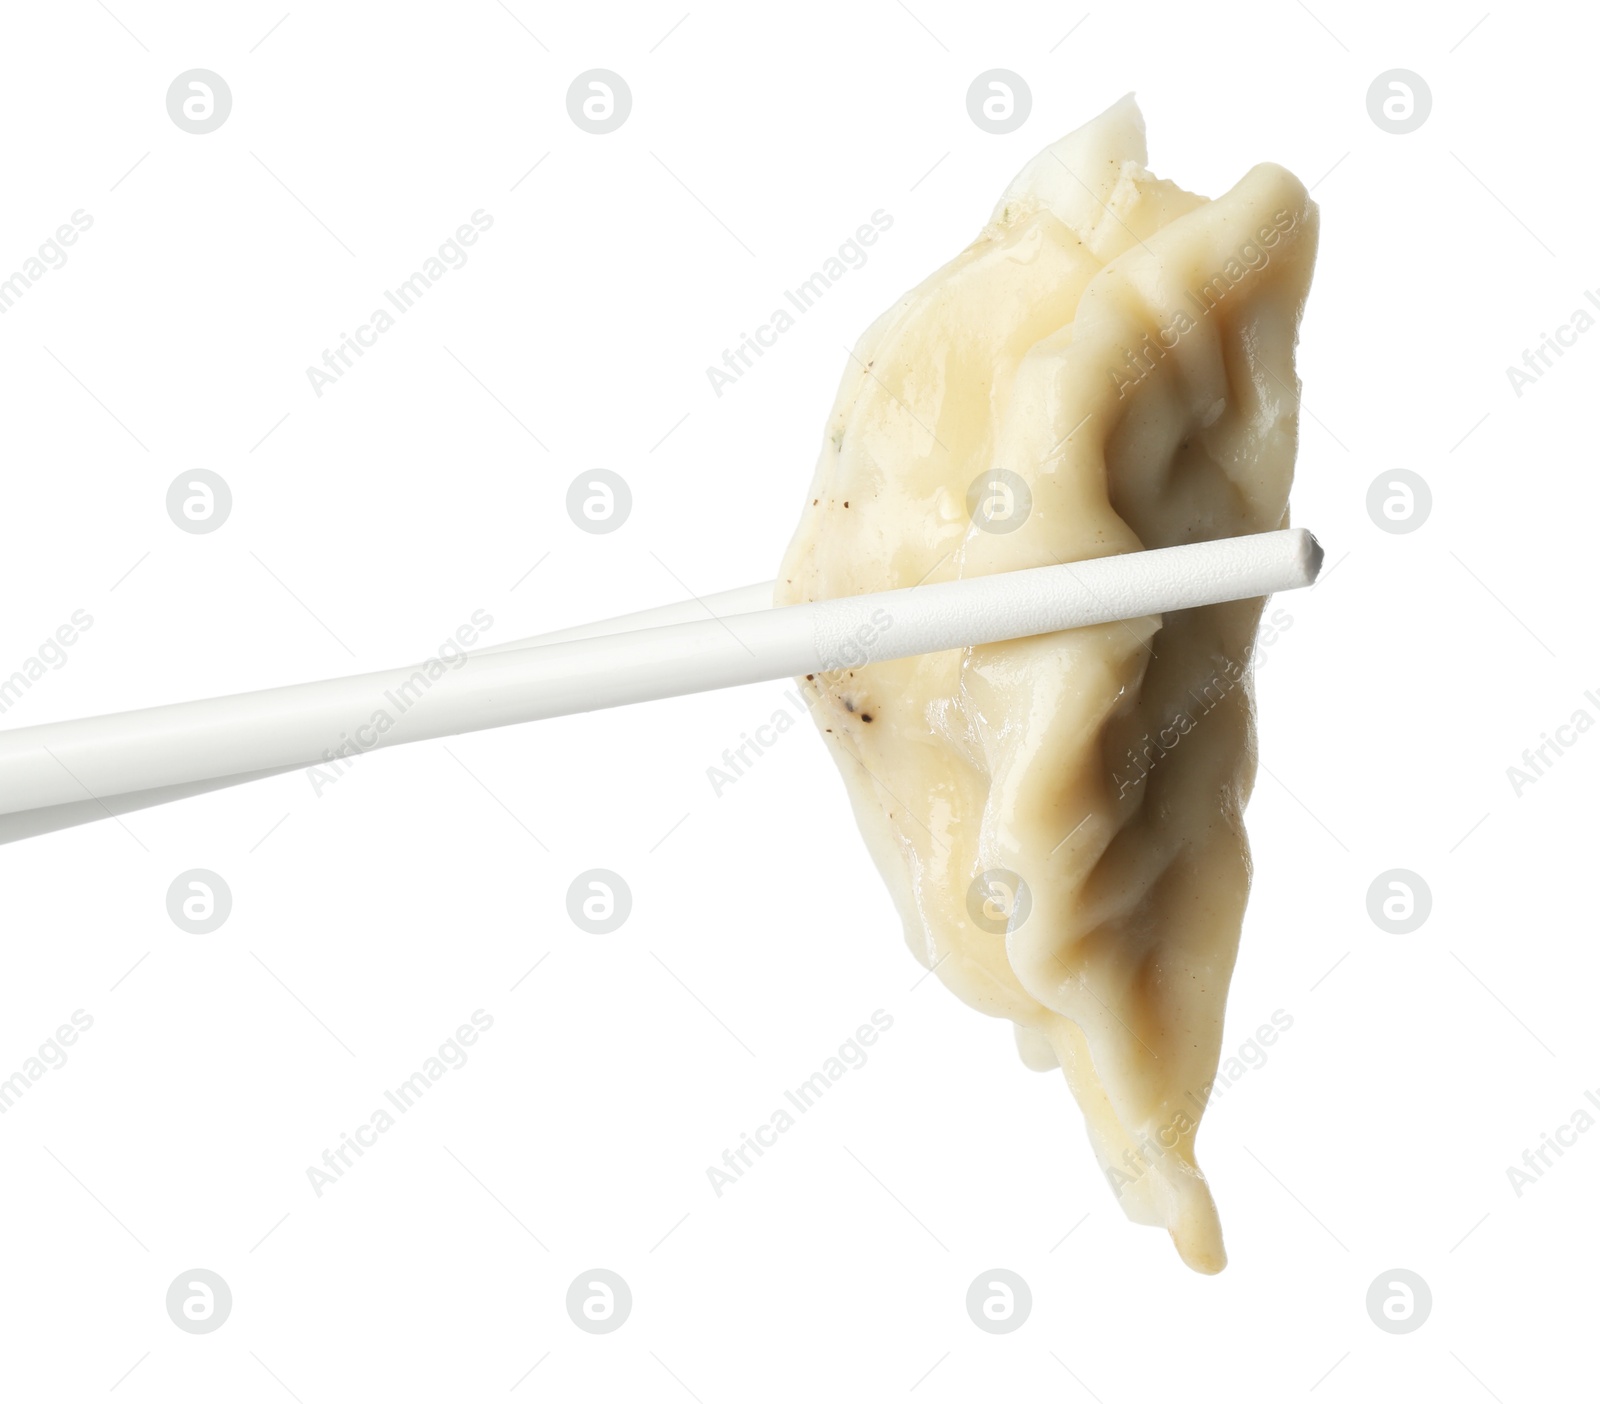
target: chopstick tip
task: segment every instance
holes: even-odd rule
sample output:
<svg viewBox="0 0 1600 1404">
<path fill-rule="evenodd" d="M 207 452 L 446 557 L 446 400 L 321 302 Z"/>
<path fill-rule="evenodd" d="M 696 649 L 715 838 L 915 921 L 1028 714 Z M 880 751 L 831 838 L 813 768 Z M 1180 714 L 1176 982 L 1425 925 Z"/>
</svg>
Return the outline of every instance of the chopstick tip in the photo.
<svg viewBox="0 0 1600 1404">
<path fill-rule="evenodd" d="M 1300 561 L 1306 584 L 1313 584 L 1318 578 L 1324 561 L 1325 551 L 1314 534 L 1307 529 L 1297 529 L 1300 540 Z"/>
</svg>

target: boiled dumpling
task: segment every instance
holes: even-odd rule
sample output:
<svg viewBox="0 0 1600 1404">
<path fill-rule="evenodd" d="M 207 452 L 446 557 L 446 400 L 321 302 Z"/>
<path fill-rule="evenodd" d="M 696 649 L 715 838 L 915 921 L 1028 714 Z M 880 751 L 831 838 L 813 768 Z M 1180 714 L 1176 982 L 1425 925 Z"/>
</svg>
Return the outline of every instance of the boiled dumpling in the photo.
<svg viewBox="0 0 1600 1404">
<path fill-rule="evenodd" d="M 1185 1263 L 1207 1273 L 1226 1264 L 1218 1214 L 1193 1149 L 1200 1111 L 1217 1069 L 1225 1003 L 1252 869 L 1242 818 L 1256 769 L 1250 655 L 1262 606 L 1257 599 L 877 665 L 805 680 L 869 848 L 893 895 L 914 953 L 970 1006 L 1013 1021 L 1025 1063 L 1064 1071 L 1112 1188 L 1131 1219 L 1168 1228 Z M 779 605 L 1284 528 L 1297 436 L 1296 336 L 1316 249 L 1318 211 L 1297 179 L 1276 165 L 1255 166 L 1229 193 L 1210 201 L 1148 173 L 1142 117 L 1131 97 L 1037 155 L 1010 185 L 976 241 L 867 329 L 846 366 L 802 519 L 779 572 Z"/>
</svg>

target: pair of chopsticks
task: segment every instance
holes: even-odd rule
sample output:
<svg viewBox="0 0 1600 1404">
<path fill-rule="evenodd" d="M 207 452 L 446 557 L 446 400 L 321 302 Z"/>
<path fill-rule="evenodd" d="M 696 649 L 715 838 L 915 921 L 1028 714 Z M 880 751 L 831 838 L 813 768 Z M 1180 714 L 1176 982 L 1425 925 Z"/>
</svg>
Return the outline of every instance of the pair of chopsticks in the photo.
<svg viewBox="0 0 1600 1404">
<path fill-rule="evenodd" d="M 1285 530 L 773 609 L 770 582 L 472 652 L 459 665 L 418 683 L 422 665 L 0 732 L 0 843 L 388 746 L 580 712 L 1050 633 L 1264 595 L 1313 584 L 1322 560 L 1321 548 L 1305 530 Z"/>
</svg>

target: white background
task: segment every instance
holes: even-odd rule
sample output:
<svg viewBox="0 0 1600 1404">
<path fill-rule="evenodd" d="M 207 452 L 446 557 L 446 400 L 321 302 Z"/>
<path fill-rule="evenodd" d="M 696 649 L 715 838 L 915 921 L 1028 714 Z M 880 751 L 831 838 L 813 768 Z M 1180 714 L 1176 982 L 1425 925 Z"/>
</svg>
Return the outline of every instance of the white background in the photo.
<svg viewBox="0 0 1600 1404">
<path fill-rule="evenodd" d="M 1028 155 L 1136 88 L 1158 173 L 1213 195 L 1268 158 L 1316 184 L 1324 237 L 1302 341 L 1305 403 L 1295 515 L 1328 545 L 1326 583 L 1296 597 L 1260 677 L 1264 771 L 1248 817 L 1258 865 L 1224 1047 L 1283 1009 L 1294 1028 L 1210 1110 L 1200 1141 L 1233 1261 L 1216 1280 L 1186 1272 L 1163 1234 L 1126 1224 L 1097 1171 L 1066 1088 L 1019 1065 L 1008 1030 L 922 983 L 809 722 L 717 798 L 705 768 L 785 702 L 781 683 L 369 754 L 319 797 L 298 774 L 1 848 L 0 1077 L 12 1073 L 77 1008 L 95 1025 L 0 1121 L 5 1395 L 31 1399 L 491 1398 L 788 1399 L 1158 1398 L 1543 1399 L 1588 1376 L 1600 1134 L 1587 1135 L 1519 1199 L 1505 1171 L 1600 1083 L 1592 888 L 1594 732 L 1517 798 L 1505 769 L 1600 685 L 1589 598 L 1595 334 L 1518 398 L 1505 372 L 1596 285 L 1591 85 L 1597 26 L 1576 10 L 1443 5 L 971 6 L 948 0 L 797 6 L 507 5 L 269 7 L 112 1 L 9 9 L 2 277 L 80 208 L 94 226 L 0 321 L 5 407 L 0 673 L 10 673 L 78 608 L 95 624 L 3 720 L 16 726 L 410 662 L 485 609 L 489 643 L 770 576 L 798 513 L 847 343 L 884 307 L 965 245 Z M 878 1008 L 895 1020 L 866 1063 L 718 1200 L 705 1171 Z M 878 208 L 895 222 L 858 268 L 720 400 L 704 372 Z M 321 399 L 304 372 L 478 208 L 495 220 L 470 255 Z M 305 1171 L 480 1007 L 495 1025 L 424 1101 L 318 1199 Z M 999 1265 L 1032 1284 L 1033 1317 L 1014 1335 L 981 1334 L 963 1309 L 968 1282 Z M 613 536 L 583 535 L 563 509 L 569 481 L 602 466 L 631 482 L 635 512 Z M 615 1335 L 581 1334 L 563 1309 L 568 1282 L 599 1265 L 628 1279 L 634 1314 Z M 592 866 L 624 874 L 636 906 L 616 935 L 586 936 L 566 916 L 567 884 Z M 234 514 L 215 535 L 186 536 L 164 514 L 168 483 L 203 466 L 232 485 Z M 964 107 L 972 77 L 1000 65 L 1026 77 L 1035 108 L 1015 135 L 985 135 Z M 172 878 L 196 866 L 225 875 L 235 909 L 213 936 L 180 932 L 164 909 Z M 235 1298 L 222 1330 L 187 1336 L 165 1314 L 167 1284 L 193 1266 L 221 1273 Z M 1380 1333 L 1363 1306 L 1369 1282 L 1394 1266 L 1425 1276 L 1434 1314 L 1412 1335 Z M 1385 535 L 1366 515 L 1367 485 L 1396 466 L 1429 480 L 1434 514 L 1413 535 Z M 1423 874 L 1435 904 L 1420 932 L 1391 937 L 1367 918 L 1367 885 L 1396 866 Z M 567 118 L 567 85 L 592 66 L 623 74 L 635 106 L 619 132 L 589 136 Z M 1424 75 L 1435 109 L 1419 132 L 1390 136 L 1367 117 L 1367 86 L 1395 66 Z M 234 111 L 208 136 L 179 131 L 164 109 L 168 84 L 193 66 L 226 78 Z"/>
</svg>

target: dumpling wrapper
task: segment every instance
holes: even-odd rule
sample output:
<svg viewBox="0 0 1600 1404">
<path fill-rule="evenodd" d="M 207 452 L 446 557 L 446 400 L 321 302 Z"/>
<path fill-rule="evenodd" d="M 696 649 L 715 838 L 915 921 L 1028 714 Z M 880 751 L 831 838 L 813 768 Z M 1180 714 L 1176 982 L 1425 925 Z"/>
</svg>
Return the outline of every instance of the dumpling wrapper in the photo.
<svg viewBox="0 0 1600 1404">
<path fill-rule="evenodd" d="M 913 952 L 970 1006 L 1014 1021 L 1024 1062 L 1062 1070 L 1084 1114 L 1095 1153 L 1130 1219 L 1166 1227 L 1189 1267 L 1215 1273 L 1226 1263 L 1217 1208 L 1194 1156 L 1195 1131 L 1218 1065 L 1224 1010 L 1252 870 L 1242 816 L 1257 768 L 1250 658 L 1263 602 L 1245 601 L 872 666 L 804 680 L 874 860 L 891 890 Z M 846 368 L 801 522 L 779 571 L 779 605 L 1284 528 L 1295 456 L 1299 391 L 1293 353 L 1315 253 L 1318 210 L 1297 178 L 1275 165 L 1259 165 L 1213 202 L 1148 173 L 1143 119 L 1131 96 L 1036 156 L 1011 184 L 976 241 L 869 327 Z M 969 487 L 997 469 L 1017 476 L 1032 501 L 982 487 L 983 510 L 969 512 Z M 1019 876 L 1029 902 L 1007 899 Z"/>
</svg>

